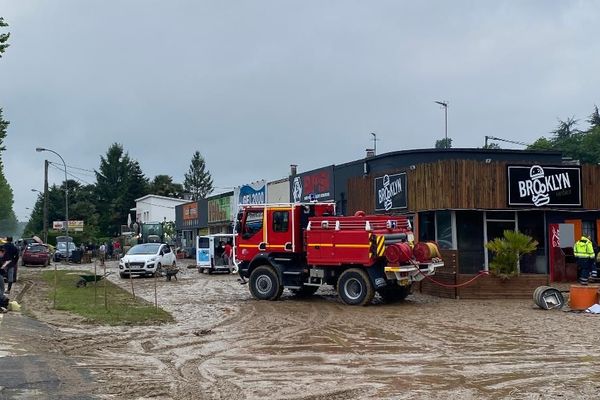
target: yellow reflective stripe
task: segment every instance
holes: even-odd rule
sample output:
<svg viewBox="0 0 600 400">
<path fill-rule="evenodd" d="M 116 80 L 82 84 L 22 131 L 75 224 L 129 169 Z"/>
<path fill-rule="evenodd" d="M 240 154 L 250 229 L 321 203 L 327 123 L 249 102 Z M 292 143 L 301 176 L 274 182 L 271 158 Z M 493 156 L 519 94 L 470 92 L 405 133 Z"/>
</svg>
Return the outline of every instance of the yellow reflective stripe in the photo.
<svg viewBox="0 0 600 400">
<path fill-rule="evenodd" d="M 312 247 L 310 246 L 314 247 L 318 246 L 323 247 L 333 247 L 334 245 L 330 243 L 312 243 L 314 244 L 309 244 L 306 246 Z"/>
<path fill-rule="evenodd" d="M 383 236 L 377 236 L 376 240 L 377 242 L 377 256 L 383 256 L 385 251 L 385 237 Z"/>
<path fill-rule="evenodd" d="M 293 209 L 290 207 L 269 207 L 269 210 L 280 211 L 288 211 Z"/>
<path fill-rule="evenodd" d="M 273 245 L 267 244 L 267 247 L 272 248 L 283 248 L 286 246 L 282 245 Z"/>
<path fill-rule="evenodd" d="M 238 247 L 245 248 L 251 248 L 258 247 L 258 245 L 256 244 L 239 244 Z"/>
</svg>

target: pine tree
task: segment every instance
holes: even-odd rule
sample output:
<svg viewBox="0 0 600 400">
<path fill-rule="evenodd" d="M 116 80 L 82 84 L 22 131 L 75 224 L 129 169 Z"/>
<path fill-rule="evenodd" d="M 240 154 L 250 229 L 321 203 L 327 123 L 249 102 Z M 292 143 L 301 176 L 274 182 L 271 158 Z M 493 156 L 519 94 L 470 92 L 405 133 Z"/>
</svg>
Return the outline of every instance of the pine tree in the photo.
<svg viewBox="0 0 600 400">
<path fill-rule="evenodd" d="M 120 144 L 114 143 L 109 148 L 105 156 L 101 156 L 101 160 L 99 170 L 96 174 L 97 183 L 96 185 L 97 209 L 100 217 L 99 222 L 100 231 L 107 236 L 119 234 L 121 225 L 126 223 L 129 210 L 136 204 L 134 200 L 147 194 L 148 183 L 137 161 L 131 159 Z"/>
<path fill-rule="evenodd" d="M 595 104 L 593 113 L 591 114 L 587 120 L 587 122 L 591 125 L 591 129 L 597 128 L 600 127 L 600 115 L 599 110 L 597 104 L 596 106 Z"/>
<path fill-rule="evenodd" d="M 0 59 L 7 48 L 10 45 L 6 43 L 10 37 L 10 33 L 2 33 L 4 34 L 0 34 Z M 3 17 L 0 17 L 0 28 L 9 26 L 8 25 L 4 20 Z"/>
<path fill-rule="evenodd" d="M 201 155 L 199 151 L 196 151 L 192 157 L 191 164 L 188 171 L 184 176 L 184 188 L 187 192 L 191 193 L 194 200 L 204 198 L 213 191 L 213 181 L 210 172 L 206 168 L 205 160 Z"/>
</svg>

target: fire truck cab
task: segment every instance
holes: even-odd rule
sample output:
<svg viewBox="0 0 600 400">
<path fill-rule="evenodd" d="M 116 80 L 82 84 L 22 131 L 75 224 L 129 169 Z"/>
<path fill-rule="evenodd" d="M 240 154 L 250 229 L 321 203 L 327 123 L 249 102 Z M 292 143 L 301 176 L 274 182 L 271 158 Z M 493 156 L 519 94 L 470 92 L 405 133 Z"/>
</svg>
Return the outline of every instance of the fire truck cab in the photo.
<svg viewBox="0 0 600 400">
<path fill-rule="evenodd" d="M 330 285 L 336 288 L 342 301 L 350 305 L 368 305 L 377 291 L 386 301 L 402 300 L 409 294 L 412 283 L 434 273 L 435 269 L 443 265 L 436 245 L 429 243 L 413 244 L 414 239 L 408 220 L 401 216 L 365 215 L 362 211 L 351 217 L 335 216 L 335 205 L 331 203 L 293 203 L 243 206 L 238 214 L 235 229 L 235 258 L 239 273 L 244 283 L 248 280 L 250 292 L 255 298 L 265 300 L 277 300 L 286 287 L 299 297 L 314 294 L 320 286 Z"/>
</svg>

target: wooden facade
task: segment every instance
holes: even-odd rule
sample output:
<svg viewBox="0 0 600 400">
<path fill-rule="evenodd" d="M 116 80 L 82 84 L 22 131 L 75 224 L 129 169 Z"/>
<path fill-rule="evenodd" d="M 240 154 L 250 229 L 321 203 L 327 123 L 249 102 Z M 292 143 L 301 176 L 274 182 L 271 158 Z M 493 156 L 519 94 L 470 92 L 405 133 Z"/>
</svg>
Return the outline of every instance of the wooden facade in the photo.
<svg viewBox="0 0 600 400">
<path fill-rule="evenodd" d="M 542 274 L 523 274 L 506 280 L 490 275 L 483 275 L 464 286 L 460 285 L 474 278 L 475 274 L 459 274 L 458 252 L 454 250 L 441 250 L 441 256 L 445 263 L 444 267 L 439 269 L 431 279 L 424 279 L 413 289 L 422 293 L 446 298 L 469 299 L 530 298 L 536 287 L 548 284 L 548 275 Z"/>
<path fill-rule="evenodd" d="M 443 160 L 432 163 L 415 165 L 414 169 L 408 168 L 387 171 L 388 174 L 403 172 L 407 172 L 407 212 L 448 209 L 486 209 L 495 210 L 507 208 L 507 162 L 492 162 L 488 163 L 474 160 Z M 373 212 L 375 203 L 374 180 L 378 176 L 370 175 L 351 178 L 348 182 L 348 204 L 347 209 L 349 215 L 359 210 L 367 212 Z M 583 208 L 590 210 L 600 210 L 600 166 L 587 164 L 582 166 L 582 194 Z"/>
</svg>

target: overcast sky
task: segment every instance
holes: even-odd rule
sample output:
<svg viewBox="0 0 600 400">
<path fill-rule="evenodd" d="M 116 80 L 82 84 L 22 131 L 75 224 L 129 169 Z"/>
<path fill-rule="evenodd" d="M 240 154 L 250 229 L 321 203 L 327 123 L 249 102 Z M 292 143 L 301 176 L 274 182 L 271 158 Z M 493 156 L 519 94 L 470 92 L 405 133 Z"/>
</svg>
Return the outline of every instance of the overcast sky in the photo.
<svg viewBox="0 0 600 400">
<path fill-rule="evenodd" d="M 0 13 L 10 25 L 10 45 L 0 62 L 0 106 L 10 123 L 4 157 L 5 173 L 14 191 L 16 216 L 25 221 L 36 199 L 30 188 L 43 189 L 43 160 L 61 161 L 50 153 L 35 153 L 36 145 L 58 150 L 70 166 L 93 170 L 111 143 L 120 142 L 148 177 L 166 173 L 181 182 L 196 149 L 204 155 L 217 187 L 223 189 L 261 179 L 274 180 L 288 175 L 290 163 L 298 164 L 301 171 L 362 158 L 370 142 L 370 131 L 379 135 L 378 152 L 430 147 L 445 134 L 443 111 L 434 100 L 448 100 L 448 131 L 455 147 L 481 147 L 486 134 L 528 143 L 554 129 L 558 118 L 577 117 L 583 122 L 600 100 L 600 3 L 591 1 L 334 1 L 318 0 L 284 1 L 162 1 L 0 0 Z M 50 182 L 61 182 L 61 171 L 51 168 Z M 85 182 L 95 181 L 84 171 L 72 170 Z"/>
</svg>

